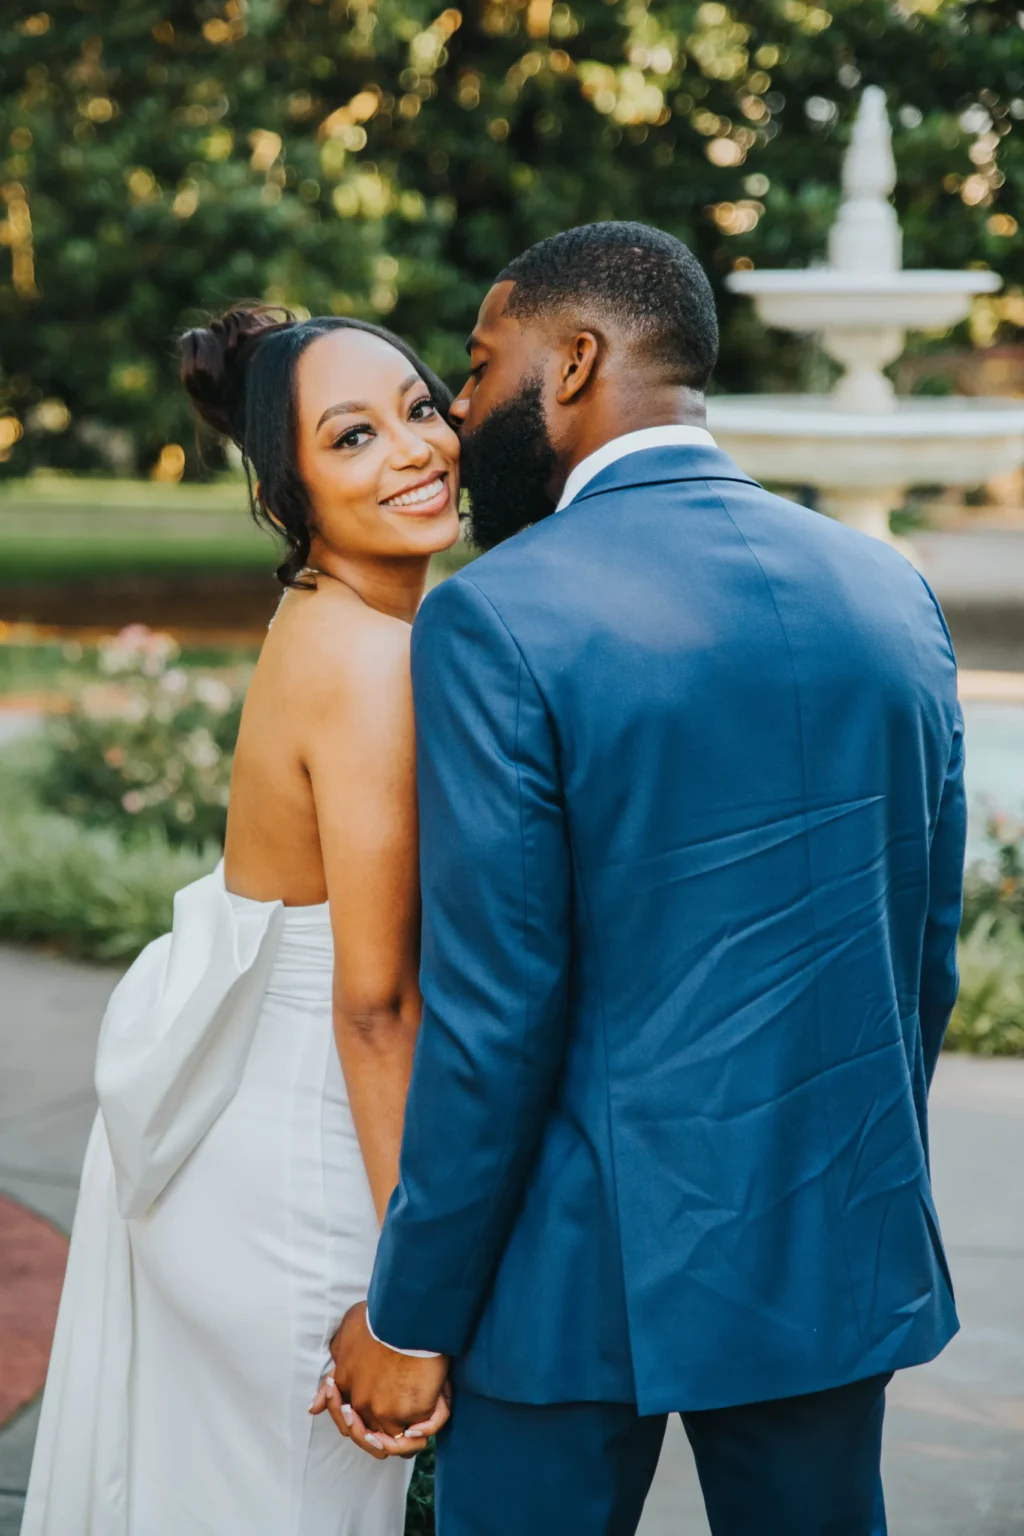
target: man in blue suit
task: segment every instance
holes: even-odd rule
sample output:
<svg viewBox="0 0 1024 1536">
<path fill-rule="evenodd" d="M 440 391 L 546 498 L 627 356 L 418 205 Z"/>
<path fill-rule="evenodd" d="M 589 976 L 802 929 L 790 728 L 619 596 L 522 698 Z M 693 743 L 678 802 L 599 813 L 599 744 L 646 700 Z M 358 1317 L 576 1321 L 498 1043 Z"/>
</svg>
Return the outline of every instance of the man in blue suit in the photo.
<svg viewBox="0 0 1024 1536">
<path fill-rule="evenodd" d="M 453 1419 L 438 1441 L 438 1536 L 623 1536 L 636 1530 L 670 1411 L 683 1414 L 715 1536 L 878 1536 L 886 1529 L 879 1468 L 884 1391 L 892 1372 L 935 1357 L 958 1327 L 929 1183 L 926 1097 L 955 995 L 965 824 L 962 730 L 950 636 L 927 585 L 893 549 L 763 491 L 718 449 L 704 428 L 703 397 L 718 346 L 710 286 L 691 254 L 673 238 L 636 224 L 594 224 L 544 241 L 507 267 L 485 300 L 471 343 L 472 374 L 456 404 L 478 539 L 494 549 L 427 598 L 413 633 L 422 833 L 424 1015 L 408 1104 L 401 1179 L 386 1218 L 367 1308 L 350 1313 L 338 1342 L 338 1381 L 371 1429 L 394 1434 L 427 1415 L 444 1361 L 410 1358 L 408 1349 L 452 1358 Z"/>
</svg>

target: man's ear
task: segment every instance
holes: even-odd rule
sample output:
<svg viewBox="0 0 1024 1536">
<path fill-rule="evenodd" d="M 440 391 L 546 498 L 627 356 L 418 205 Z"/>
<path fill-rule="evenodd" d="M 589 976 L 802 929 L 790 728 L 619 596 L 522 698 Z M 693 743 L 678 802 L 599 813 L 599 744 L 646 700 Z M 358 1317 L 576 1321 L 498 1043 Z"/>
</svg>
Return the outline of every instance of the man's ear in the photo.
<svg viewBox="0 0 1024 1536">
<path fill-rule="evenodd" d="M 579 333 L 572 337 L 568 353 L 560 366 L 558 386 L 555 397 L 559 404 L 570 404 L 585 388 L 595 368 L 602 343 L 595 333 L 588 331 Z"/>
</svg>

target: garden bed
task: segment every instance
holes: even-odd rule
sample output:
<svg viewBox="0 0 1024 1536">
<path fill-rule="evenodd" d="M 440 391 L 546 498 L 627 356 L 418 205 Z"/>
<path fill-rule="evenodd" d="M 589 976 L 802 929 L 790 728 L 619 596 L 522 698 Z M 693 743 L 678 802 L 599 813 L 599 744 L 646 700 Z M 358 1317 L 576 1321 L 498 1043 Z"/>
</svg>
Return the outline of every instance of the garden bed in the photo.
<svg viewBox="0 0 1024 1536">
<path fill-rule="evenodd" d="M 32 693 L 55 706 L 44 729 L 8 746 L 0 758 L 0 939 L 40 944 L 83 958 L 128 960 L 170 925 L 174 891 L 214 867 L 222 845 L 236 725 L 255 651 L 242 646 L 182 650 L 174 639 L 138 626 L 97 646 L 70 640 L 0 645 L 0 696 Z M 989 1055 L 1024 1055 L 1024 824 L 992 815 L 984 838 L 978 837 L 968 876 L 961 946 L 962 989 L 947 1042 L 951 1048 Z"/>
</svg>

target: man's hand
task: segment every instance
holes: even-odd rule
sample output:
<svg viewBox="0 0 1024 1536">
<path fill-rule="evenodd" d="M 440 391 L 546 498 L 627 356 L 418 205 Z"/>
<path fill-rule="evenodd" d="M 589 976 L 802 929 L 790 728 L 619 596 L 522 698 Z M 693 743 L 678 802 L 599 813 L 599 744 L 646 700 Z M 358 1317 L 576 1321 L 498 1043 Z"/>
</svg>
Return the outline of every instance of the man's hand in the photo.
<svg viewBox="0 0 1024 1536">
<path fill-rule="evenodd" d="M 310 1410 L 315 1413 L 327 1410 L 341 1433 L 380 1460 L 389 1455 L 411 1455 L 424 1447 L 428 1437 L 436 1433 L 449 1418 L 447 1388 L 448 1359 L 444 1355 L 427 1359 L 403 1355 L 374 1340 L 366 1324 L 366 1302 L 358 1303 L 347 1312 L 330 1348 L 335 1364 L 334 1377 L 325 1378 Z"/>
</svg>

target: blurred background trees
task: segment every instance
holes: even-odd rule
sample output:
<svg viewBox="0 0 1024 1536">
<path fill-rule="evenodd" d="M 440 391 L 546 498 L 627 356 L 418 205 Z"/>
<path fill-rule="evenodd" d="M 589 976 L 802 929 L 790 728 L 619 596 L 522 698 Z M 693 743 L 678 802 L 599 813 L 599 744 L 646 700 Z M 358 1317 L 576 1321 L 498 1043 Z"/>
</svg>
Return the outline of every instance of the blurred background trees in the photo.
<svg viewBox="0 0 1024 1536">
<path fill-rule="evenodd" d="M 908 264 L 991 264 L 1011 290 L 976 310 L 972 339 L 990 344 L 1024 321 L 1024 256 L 1021 127 L 1024 117 L 1024 34 L 1017 5 L 996 0 L 708 0 L 467 0 L 462 10 L 426 0 L 43 0 L 45 11 L 10 0 L 0 47 L 0 473 L 23 474 L 36 466 L 194 477 L 218 466 L 215 451 L 201 464 L 174 374 L 173 337 L 182 327 L 238 298 L 257 297 L 307 310 L 379 317 L 409 337 L 453 381 L 461 380 L 463 340 L 491 276 L 524 245 L 571 224 L 599 218 L 641 218 L 690 242 L 717 282 L 737 264 L 782 265 L 821 258 L 838 188 L 839 161 L 861 85 L 879 82 L 891 96 Z M 746 306 L 723 297 L 722 388 L 791 387 L 812 364 L 800 341 L 763 334 Z"/>
</svg>

